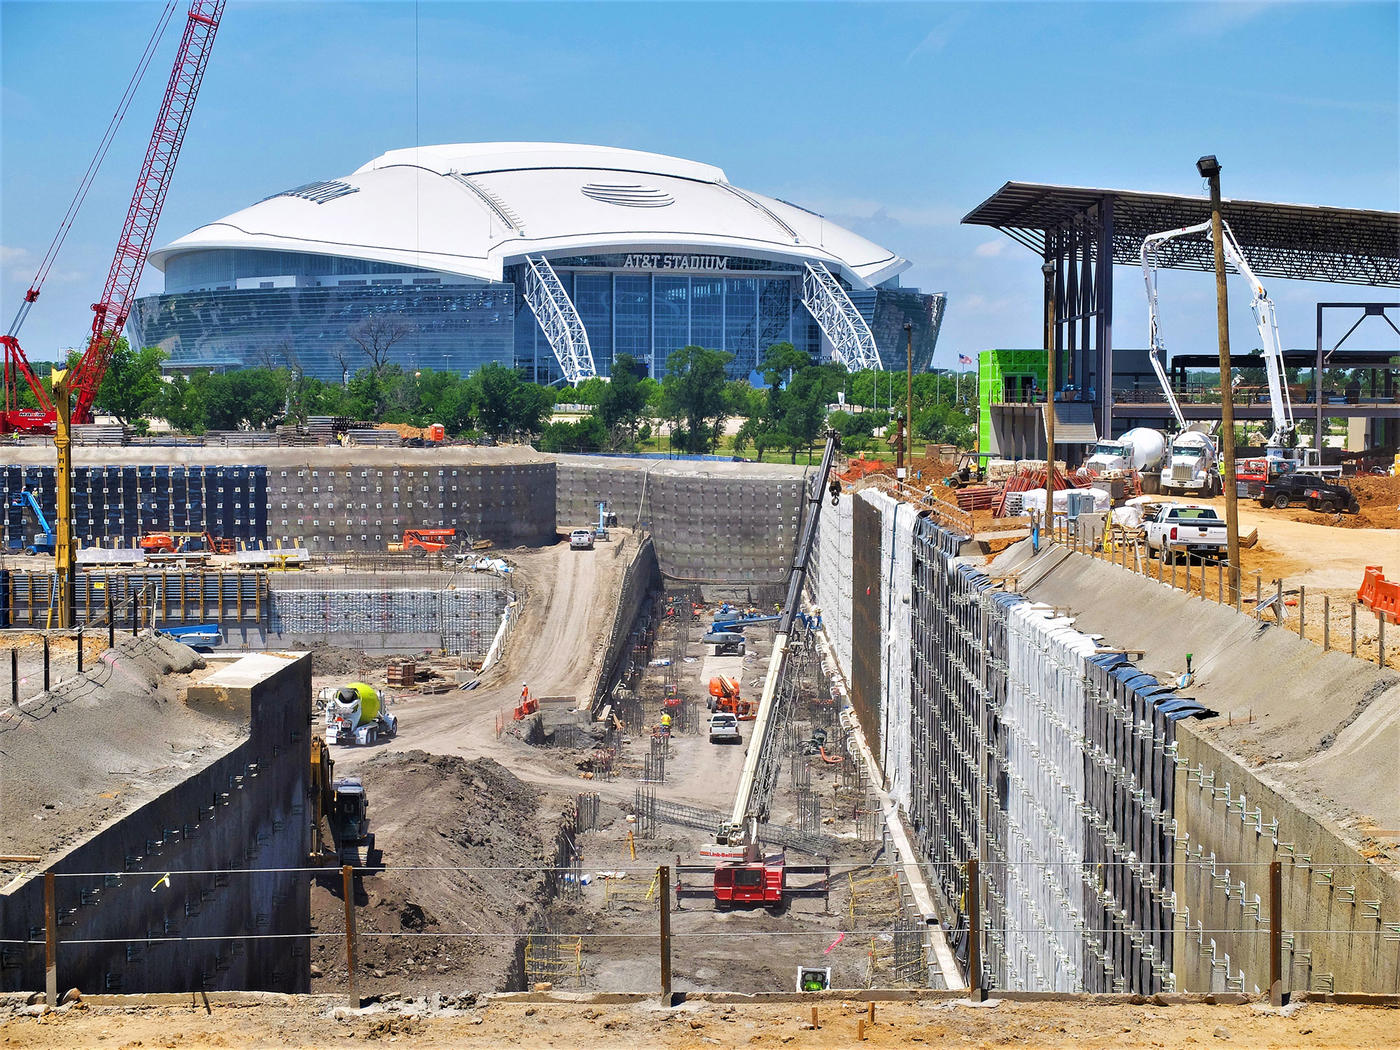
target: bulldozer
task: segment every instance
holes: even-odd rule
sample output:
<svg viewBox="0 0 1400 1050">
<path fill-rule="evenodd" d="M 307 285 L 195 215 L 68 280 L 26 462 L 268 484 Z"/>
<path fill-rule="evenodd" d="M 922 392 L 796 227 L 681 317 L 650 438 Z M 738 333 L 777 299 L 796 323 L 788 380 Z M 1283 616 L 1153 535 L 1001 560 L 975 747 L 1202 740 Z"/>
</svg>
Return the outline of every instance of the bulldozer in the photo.
<svg viewBox="0 0 1400 1050">
<path fill-rule="evenodd" d="M 311 860 L 320 864 L 348 865 L 363 872 L 382 870 L 382 853 L 376 849 L 368 813 L 368 797 L 360 777 L 335 778 L 334 761 L 323 741 L 314 737 L 311 746 L 312 793 L 314 798 Z"/>
</svg>

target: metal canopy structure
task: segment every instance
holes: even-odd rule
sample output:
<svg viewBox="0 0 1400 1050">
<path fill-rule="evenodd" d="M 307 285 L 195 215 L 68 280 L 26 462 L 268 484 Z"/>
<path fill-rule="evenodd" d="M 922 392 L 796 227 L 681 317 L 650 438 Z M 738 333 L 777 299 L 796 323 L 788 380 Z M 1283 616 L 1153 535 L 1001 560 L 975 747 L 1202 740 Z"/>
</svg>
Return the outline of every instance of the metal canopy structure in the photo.
<svg viewBox="0 0 1400 1050">
<path fill-rule="evenodd" d="M 1255 271 L 1261 276 L 1374 286 L 1400 286 L 1400 213 L 1396 212 L 1229 199 L 1223 201 L 1223 212 Z M 1108 201 L 1113 215 L 1113 263 L 1137 266 L 1141 244 L 1147 235 L 1210 220 L 1209 198 L 1181 195 L 1009 182 L 965 216 L 962 223 L 993 226 L 1038 254 L 1043 254 L 1046 233 Z M 1165 244 L 1160 250 L 1161 266 L 1211 272 L 1214 261 L 1209 237 L 1203 236 Z"/>
<path fill-rule="evenodd" d="M 1149 234 L 1202 223 L 1210 218 L 1209 198 L 1118 190 L 1008 182 L 964 217 L 963 223 L 997 228 L 1041 257 L 1045 281 L 1046 327 L 1054 331 L 1058 399 L 1091 403 L 1100 434 L 1113 433 L 1113 264 L 1139 266 L 1141 244 Z M 1223 213 L 1256 274 L 1267 277 L 1389 287 L 1400 285 L 1400 213 L 1242 200 L 1224 200 Z M 1212 272 L 1213 250 L 1208 236 L 1175 238 L 1159 248 L 1158 266 Z"/>
</svg>

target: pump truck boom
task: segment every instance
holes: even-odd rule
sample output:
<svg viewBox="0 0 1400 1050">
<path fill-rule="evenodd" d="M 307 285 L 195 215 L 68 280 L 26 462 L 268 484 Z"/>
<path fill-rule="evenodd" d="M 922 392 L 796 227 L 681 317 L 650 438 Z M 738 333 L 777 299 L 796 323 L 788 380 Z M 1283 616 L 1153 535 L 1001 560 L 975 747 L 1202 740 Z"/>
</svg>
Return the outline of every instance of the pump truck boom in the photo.
<svg viewBox="0 0 1400 1050">
<path fill-rule="evenodd" d="M 826 879 L 812 886 L 799 888 L 786 885 L 788 873 L 820 874 L 820 867 L 797 868 L 787 865 L 784 856 L 762 857 L 757 828 L 768 815 L 772 786 L 769 774 L 775 772 L 769 753 L 779 743 L 775 731 L 777 700 L 788 654 L 794 620 L 799 612 L 802 592 L 815 543 L 816 531 L 840 437 L 835 431 L 829 431 L 819 471 L 807 496 L 808 509 L 790 572 L 788 586 L 763 687 L 757 706 L 749 745 L 730 817 L 718 830 L 717 841 L 704 852 L 718 861 L 713 870 L 713 896 L 718 907 L 749 903 L 777 908 L 787 896 L 827 894 Z M 832 502 L 840 497 L 839 482 L 831 482 Z"/>
<path fill-rule="evenodd" d="M 1222 243 L 1225 256 L 1249 284 L 1252 296 L 1251 307 L 1261 342 L 1262 355 L 1268 382 L 1273 430 L 1268 442 L 1271 449 L 1283 449 L 1290 445 L 1296 426 L 1290 395 L 1284 378 L 1282 349 L 1278 332 L 1275 306 L 1261 282 L 1250 266 L 1228 223 L 1222 222 Z M 1169 240 L 1210 231 L 1211 221 L 1201 223 L 1149 235 L 1142 243 L 1140 254 L 1147 292 L 1149 315 L 1150 359 L 1179 427 L 1185 429 L 1187 425 L 1165 373 L 1162 358 L 1163 345 L 1158 314 L 1156 251 Z"/>
</svg>

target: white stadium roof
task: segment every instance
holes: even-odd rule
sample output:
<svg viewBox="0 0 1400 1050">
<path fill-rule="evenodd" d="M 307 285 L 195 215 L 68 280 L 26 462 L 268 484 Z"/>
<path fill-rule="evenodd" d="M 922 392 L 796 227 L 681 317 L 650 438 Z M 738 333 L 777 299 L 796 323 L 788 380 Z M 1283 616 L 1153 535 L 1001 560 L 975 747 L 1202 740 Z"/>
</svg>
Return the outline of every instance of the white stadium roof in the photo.
<svg viewBox="0 0 1400 1050">
<path fill-rule="evenodd" d="M 859 288 L 880 283 L 909 267 L 908 261 L 804 208 L 732 186 L 719 168 L 679 158 L 609 147 L 547 143 L 469 143 L 400 149 L 385 153 L 347 176 L 286 191 L 199 228 L 151 254 L 150 261 L 161 270 L 170 256 L 207 249 L 254 249 L 334 255 L 501 281 L 505 266 L 521 262 L 527 254 L 550 257 L 657 250 L 699 250 L 782 261 L 821 261 Z"/>
</svg>

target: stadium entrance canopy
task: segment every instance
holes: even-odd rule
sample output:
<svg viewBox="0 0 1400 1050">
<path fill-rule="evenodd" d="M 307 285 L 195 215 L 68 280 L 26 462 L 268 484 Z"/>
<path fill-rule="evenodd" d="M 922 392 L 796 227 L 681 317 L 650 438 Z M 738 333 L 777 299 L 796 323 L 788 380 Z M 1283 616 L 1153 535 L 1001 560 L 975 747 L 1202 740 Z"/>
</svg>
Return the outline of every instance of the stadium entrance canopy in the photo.
<svg viewBox="0 0 1400 1050">
<path fill-rule="evenodd" d="M 1112 342 L 1113 296 L 1112 264 L 1139 266 L 1141 244 L 1149 234 L 1194 225 L 1210 219 L 1209 199 L 1204 197 L 1016 182 L 1008 182 L 964 217 L 963 223 L 995 227 L 1040 256 L 1045 274 L 1047 323 L 1053 321 L 1057 348 L 1057 374 L 1073 400 L 1093 403 L 1100 433 L 1111 433 L 1113 373 Z M 1393 288 L 1400 284 L 1400 213 L 1232 199 L 1224 199 L 1221 211 L 1258 276 Z M 1204 271 L 1213 270 L 1213 252 L 1209 237 L 1201 235 L 1167 242 L 1157 252 L 1160 267 Z"/>
</svg>

